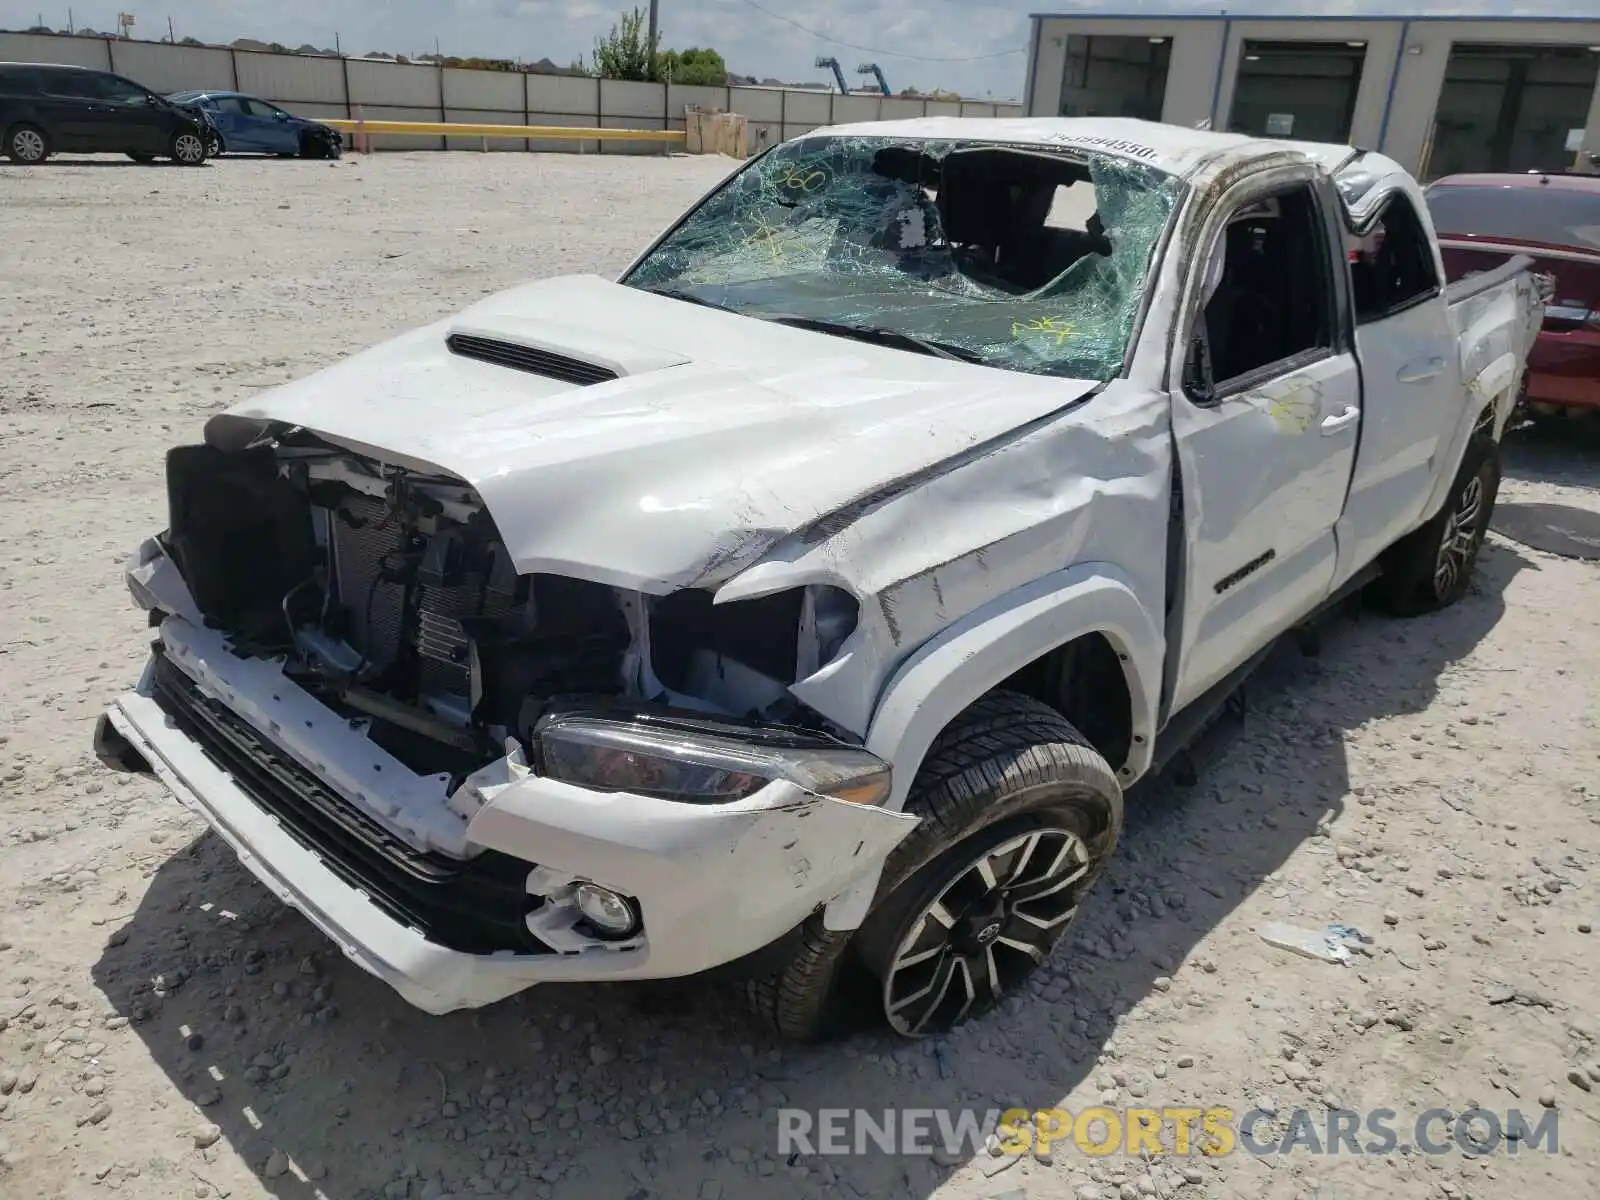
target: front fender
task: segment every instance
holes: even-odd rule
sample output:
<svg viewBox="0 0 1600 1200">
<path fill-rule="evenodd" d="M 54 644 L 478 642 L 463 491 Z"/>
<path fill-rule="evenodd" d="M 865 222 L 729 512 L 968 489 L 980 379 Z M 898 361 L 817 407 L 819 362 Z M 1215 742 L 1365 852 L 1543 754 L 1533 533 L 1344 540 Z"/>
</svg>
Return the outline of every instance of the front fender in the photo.
<svg viewBox="0 0 1600 1200">
<path fill-rule="evenodd" d="M 1041 656 L 1077 638 L 1093 634 L 1103 634 L 1120 656 L 1132 702 L 1130 755 L 1119 774 L 1127 785 L 1149 768 L 1164 655 L 1162 628 L 1123 572 L 1110 563 L 1087 563 L 1044 577 L 978 609 L 925 644 L 892 677 L 878 705 L 866 738 L 866 747 L 893 764 L 895 784 L 885 806 L 902 811 L 922 761 L 937 735 L 966 707 Z M 859 927 L 875 894 L 882 865 L 827 905 L 824 924 L 831 930 Z"/>
</svg>

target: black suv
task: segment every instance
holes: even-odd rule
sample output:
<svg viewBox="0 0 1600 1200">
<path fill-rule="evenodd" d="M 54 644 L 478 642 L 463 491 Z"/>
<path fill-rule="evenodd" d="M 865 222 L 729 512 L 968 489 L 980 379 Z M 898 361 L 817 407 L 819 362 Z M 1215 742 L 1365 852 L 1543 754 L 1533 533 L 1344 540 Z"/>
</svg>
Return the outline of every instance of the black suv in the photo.
<svg viewBox="0 0 1600 1200">
<path fill-rule="evenodd" d="M 183 165 L 198 165 L 206 161 L 210 130 L 204 114 L 175 105 L 131 80 L 112 73 L 72 66 L 0 62 L 0 151 L 17 164 L 38 164 L 55 152 L 124 153 L 138 162 L 149 162 L 161 155 Z"/>
</svg>

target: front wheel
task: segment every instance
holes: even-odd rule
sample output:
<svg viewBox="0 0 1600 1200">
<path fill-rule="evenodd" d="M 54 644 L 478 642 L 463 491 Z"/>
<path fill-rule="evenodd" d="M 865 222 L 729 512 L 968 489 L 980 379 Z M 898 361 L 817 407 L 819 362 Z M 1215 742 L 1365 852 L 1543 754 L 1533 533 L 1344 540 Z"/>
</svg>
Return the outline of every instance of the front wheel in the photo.
<svg viewBox="0 0 1600 1200">
<path fill-rule="evenodd" d="M 1372 585 L 1372 596 L 1379 607 L 1395 615 L 1408 616 L 1439 610 L 1458 602 L 1467 592 L 1491 520 L 1501 478 L 1499 445 L 1484 433 L 1474 433 L 1443 508 L 1435 517 L 1395 545 L 1385 557 L 1382 576 Z"/>
<path fill-rule="evenodd" d="M 219 132 L 212 130 L 207 133 L 205 141 L 207 159 L 213 159 L 220 157 L 225 151 L 225 145 Z"/>
<path fill-rule="evenodd" d="M 999 691 L 984 697 L 956 718 L 929 749 L 905 809 L 924 818 L 885 863 L 877 898 L 858 932 L 826 931 L 819 915 L 807 923 L 799 952 L 783 969 L 750 985 L 750 999 L 781 1035 L 812 1040 L 832 1027 L 852 972 L 868 983 L 859 992 L 874 1018 L 907 1038 L 939 1034 L 992 1008 L 1017 990 L 1049 957 L 1113 852 L 1122 824 L 1122 794 L 1112 767 L 1054 709 L 1018 693 Z"/>
<path fill-rule="evenodd" d="M 207 157 L 206 141 L 201 133 L 188 131 L 181 131 L 173 135 L 169 147 L 169 157 L 179 164 L 185 166 L 197 166 L 203 164 Z"/>
<path fill-rule="evenodd" d="M 11 128 L 6 135 L 4 152 L 11 161 L 23 165 L 35 165 L 46 160 L 51 152 L 50 142 L 44 130 L 34 125 L 20 124 Z"/>
</svg>

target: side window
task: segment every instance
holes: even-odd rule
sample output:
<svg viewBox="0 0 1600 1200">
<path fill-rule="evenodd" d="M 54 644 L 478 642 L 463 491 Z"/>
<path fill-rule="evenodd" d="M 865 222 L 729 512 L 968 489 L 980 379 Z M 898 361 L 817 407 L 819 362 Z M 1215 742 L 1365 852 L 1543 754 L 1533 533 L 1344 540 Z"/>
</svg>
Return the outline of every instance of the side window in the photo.
<svg viewBox="0 0 1600 1200">
<path fill-rule="evenodd" d="M 54 97 L 77 99 L 99 99 L 101 95 L 96 76 L 79 70 L 45 70 L 39 73 L 42 94 Z"/>
<path fill-rule="evenodd" d="M 1435 293 L 1439 284 L 1431 246 L 1413 205 L 1404 194 L 1395 194 L 1385 204 L 1377 219 L 1364 234 L 1346 234 L 1346 248 L 1357 324 L 1364 324 L 1390 316 Z"/>
<path fill-rule="evenodd" d="M 118 76 L 103 74 L 92 76 L 99 98 L 106 102 L 126 106 L 142 105 L 147 102 L 148 94 L 144 89 L 133 83 Z"/>
<path fill-rule="evenodd" d="M 0 94 L 16 96 L 33 96 L 41 94 L 36 72 L 27 68 L 18 68 L 0 68 Z"/>
<path fill-rule="evenodd" d="M 1210 363 L 1191 361 L 1185 377 L 1192 381 L 1200 371 L 1203 391 L 1212 392 L 1271 373 L 1269 368 L 1334 347 L 1334 318 L 1327 230 L 1311 185 L 1300 185 L 1249 203 L 1234 212 L 1211 254 L 1202 294 L 1204 302 L 1191 355 L 1208 358 Z"/>
<path fill-rule="evenodd" d="M 242 101 L 236 97 L 218 97 L 211 100 L 209 105 L 217 111 L 227 114 L 239 114 L 247 112 Z"/>
</svg>

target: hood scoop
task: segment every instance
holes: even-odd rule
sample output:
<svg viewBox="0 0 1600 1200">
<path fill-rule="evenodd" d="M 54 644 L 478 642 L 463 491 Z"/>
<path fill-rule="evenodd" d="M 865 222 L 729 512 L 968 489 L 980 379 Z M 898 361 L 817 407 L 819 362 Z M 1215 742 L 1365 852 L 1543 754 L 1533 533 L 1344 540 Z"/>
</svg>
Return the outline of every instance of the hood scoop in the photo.
<svg viewBox="0 0 1600 1200">
<path fill-rule="evenodd" d="M 581 360 L 547 350 L 494 338 L 453 332 L 446 339 L 447 348 L 455 355 L 475 359 L 511 369 L 555 379 L 580 386 L 589 386 L 619 379 L 619 374 L 609 367 Z"/>
</svg>

